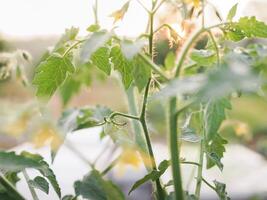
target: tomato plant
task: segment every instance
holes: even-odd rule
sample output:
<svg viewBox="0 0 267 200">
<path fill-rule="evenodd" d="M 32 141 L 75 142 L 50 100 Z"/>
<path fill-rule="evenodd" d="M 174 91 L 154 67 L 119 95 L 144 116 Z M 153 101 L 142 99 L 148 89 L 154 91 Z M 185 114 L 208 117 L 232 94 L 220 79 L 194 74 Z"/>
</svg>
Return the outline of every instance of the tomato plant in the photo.
<svg viewBox="0 0 267 200">
<path fill-rule="evenodd" d="M 201 190 L 202 184 L 208 185 L 218 196 L 222 200 L 230 199 L 227 193 L 225 184 L 218 181 L 211 183 L 206 180 L 202 172 L 216 166 L 223 172 L 223 165 L 222 160 L 227 142 L 220 133 L 220 126 L 227 116 L 226 112 L 232 108 L 231 102 L 232 98 L 242 98 L 242 95 L 253 94 L 263 97 L 266 87 L 266 61 L 267 49 L 264 45 L 258 44 L 242 45 L 240 41 L 252 38 L 267 38 L 267 25 L 253 17 L 245 17 L 235 20 L 238 4 L 234 5 L 229 12 L 226 19 L 222 18 L 216 9 L 214 11 L 220 21 L 217 25 L 206 26 L 205 7 L 210 3 L 203 0 L 180 1 L 176 0 L 151 0 L 151 8 L 144 5 L 142 1 L 136 0 L 147 13 L 149 18 L 147 31 L 134 39 L 129 39 L 116 35 L 116 23 L 124 18 L 133 0 L 128 1 L 118 10 L 110 14 L 114 21 L 114 28 L 110 30 L 102 29 L 98 19 L 99 12 L 98 5 L 98 0 L 95 0 L 94 10 L 95 23 L 87 28 L 87 36 L 79 36 L 79 30 L 73 27 L 67 30 L 52 50 L 46 53 L 36 68 L 33 81 L 26 85 L 33 85 L 36 89 L 36 95 L 40 102 L 47 102 L 58 90 L 65 106 L 75 96 L 82 86 L 91 86 L 91 77 L 102 71 L 107 77 L 117 73 L 128 98 L 129 113 L 116 112 L 104 106 L 73 108 L 65 110 L 57 123 L 52 123 L 44 119 L 45 113 L 45 106 L 37 105 L 38 109 L 30 111 L 31 116 L 23 115 L 19 122 L 23 130 L 27 126 L 27 120 L 38 120 L 44 122 L 36 124 L 33 142 L 39 146 L 43 146 L 48 140 L 51 145 L 51 155 L 54 160 L 58 150 L 63 143 L 66 134 L 77 130 L 94 127 L 102 127 L 101 137 L 110 137 L 122 150 L 122 154 L 108 164 L 105 170 L 101 171 L 91 162 L 87 163 L 91 170 L 82 180 L 77 180 L 74 184 L 75 194 L 62 197 L 60 188 L 55 175 L 47 163 L 40 155 L 23 152 L 19 155 L 12 152 L 0 151 L 0 166 L 2 173 L 0 180 L 0 195 L 1 199 L 23 200 L 24 198 L 15 188 L 18 173 L 22 173 L 26 179 L 34 200 L 39 200 L 35 190 L 39 189 L 48 194 L 50 183 L 60 199 L 71 200 L 82 198 L 97 200 L 104 199 L 115 200 L 126 199 L 120 188 L 105 177 L 108 172 L 122 160 L 129 162 L 134 165 L 140 156 L 147 170 L 147 175 L 133 183 L 129 196 L 137 188 L 147 182 L 151 182 L 153 186 L 153 198 L 160 200 L 178 200 L 201 199 Z M 170 158 L 157 164 L 147 120 L 148 101 L 158 102 L 166 107 L 168 134 L 168 143 Z M 187 21 L 197 19 L 199 24 L 183 37 L 169 24 L 161 24 L 156 28 L 154 22 L 160 8 L 166 4 L 171 5 L 183 13 L 181 27 Z M 179 43 L 179 49 L 177 53 L 169 53 L 165 61 L 165 66 L 160 66 L 154 62 L 156 34 L 163 29 L 169 33 L 170 43 Z M 191 194 L 184 190 L 182 178 L 181 165 L 192 164 L 197 167 L 197 175 L 195 181 L 195 192 Z M 195 161 L 188 161 L 181 158 L 180 151 L 183 140 L 199 143 L 199 159 Z M 164 184 L 161 177 L 169 167 L 172 171 L 172 180 Z M 33 168 L 40 172 L 40 176 L 32 178 L 28 176 L 26 168 Z M 5 78 L 9 69 L 1 62 L 1 77 Z M 13 127 L 10 131 L 17 132 L 22 131 Z M 131 122 L 131 129 L 126 125 Z"/>
</svg>

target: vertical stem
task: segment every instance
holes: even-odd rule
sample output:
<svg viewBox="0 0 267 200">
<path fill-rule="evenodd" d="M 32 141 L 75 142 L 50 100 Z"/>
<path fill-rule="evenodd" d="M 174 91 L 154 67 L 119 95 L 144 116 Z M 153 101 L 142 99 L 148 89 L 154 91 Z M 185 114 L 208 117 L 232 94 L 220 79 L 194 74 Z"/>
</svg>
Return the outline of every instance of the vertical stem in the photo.
<svg viewBox="0 0 267 200">
<path fill-rule="evenodd" d="M 0 175 L 0 182 L 1 186 L 3 186 L 6 190 L 9 193 L 7 194 L 17 200 L 25 200 L 25 199 L 16 189 L 4 176 Z"/>
<path fill-rule="evenodd" d="M 146 111 L 147 101 L 149 90 L 151 80 L 150 78 L 145 89 L 145 93 L 144 96 L 142 109 L 140 117 L 140 122 L 142 126 L 144 133 L 150 158 L 151 166 L 153 170 L 157 170 L 157 168 L 154 155 L 150 138 L 147 126 L 146 119 Z M 160 181 L 159 177 L 156 181 L 157 197 L 160 200 L 164 200 L 165 196 L 165 192 L 162 187 Z"/>
<path fill-rule="evenodd" d="M 178 129 L 177 124 L 178 116 L 176 112 L 177 102 L 177 100 L 175 96 L 173 99 L 172 97 L 169 103 L 169 141 L 171 157 L 172 172 L 173 176 L 174 188 L 175 199 L 183 200 L 184 199 L 182 185 L 182 181 L 180 165 L 180 160 L 178 144 Z"/>
<path fill-rule="evenodd" d="M 29 184 L 30 179 L 26 171 L 27 170 L 23 170 L 23 174 L 25 178 L 28 185 L 30 191 L 33 198 L 33 200 L 39 200 L 39 199 L 34 189 L 30 184 L 30 182 Z"/>
<path fill-rule="evenodd" d="M 98 0 L 95 0 L 94 9 L 93 7 L 95 21 L 95 24 L 98 24 L 99 23 L 98 16 Z"/>
<path fill-rule="evenodd" d="M 153 59 L 153 48 L 154 32 L 154 25 L 153 27 L 154 23 L 154 14 L 152 13 L 151 12 L 149 16 L 150 20 L 150 27 L 149 42 L 149 53 L 151 57 L 152 61 Z"/>
<path fill-rule="evenodd" d="M 131 120 L 132 125 L 135 135 L 135 141 L 138 147 L 141 151 L 146 153 L 147 151 L 147 149 L 144 136 L 143 135 L 142 129 L 139 122 L 135 120 Z M 137 106 L 136 104 L 134 91 L 134 87 L 132 85 L 127 91 L 126 93 L 128 102 L 129 113 L 132 115 L 137 116 L 138 114 Z"/>
<path fill-rule="evenodd" d="M 195 192 L 195 197 L 196 195 L 197 199 L 200 199 L 200 195 L 202 182 L 202 173 L 203 167 L 204 151 L 204 138 L 201 140 L 200 147 L 199 163 L 197 175 L 197 180 Z"/>
<path fill-rule="evenodd" d="M 142 107 L 140 117 L 140 122 L 142 126 L 144 133 L 148 150 L 152 167 L 153 170 L 157 170 L 157 168 L 154 155 L 150 138 L 147 126 L 146 119 L 146 114 L 147 100 L 150 86 L 151 80 L 151 78 L 150 77 L 146 86 L 144 95 Z M 150 23 L 149 42 L 149 53 L 151 57 L 151 58 L 153 62 L 153 49 L 154 29 L 154 14 L 156 13 L 152 13 L 156 5 L 157 1 L 158 0 L 152 0 L 152 8 L 150 13 L 149 14 Z M 157 195 L 157 199 L 160 200 L 164 200 L 165 198 L 165 192 L 162 187 L 160 181 L 159 177 L 155 182 L 156 182 Z"/>
<path fill-rule="evenodd" d="M 201 0 L 202 4 L 202 28 L 206 27 L 205 26 L 205 0 Z"/>
</svg>

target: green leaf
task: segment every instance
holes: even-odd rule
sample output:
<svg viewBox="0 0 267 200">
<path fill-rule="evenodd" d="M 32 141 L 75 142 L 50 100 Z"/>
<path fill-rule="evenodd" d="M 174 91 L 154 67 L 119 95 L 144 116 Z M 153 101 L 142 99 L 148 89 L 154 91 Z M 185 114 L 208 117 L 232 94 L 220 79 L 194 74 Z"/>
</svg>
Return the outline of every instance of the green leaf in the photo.
<svg viewBox="0 0 267 200">
<path fill-rule="evenodd" d="M 37 96 L 41 97 L 50 98 L 55 92 L 58 87 L 65 81 L 67 77 L 75 71 L 75 68 L 67 57 L 62 57 L 61 55 L 57 54 L 52 54 L 52 55 L 48 57 L 45 61 L 41 62 L 39 66 L 37 66 L 35 73 L 34 79 L 32 83 L 37 87 Z"/>
<path fill-rule="evenodd" d="M 158 170 L 153 170 L 148 174 L 146 175 L 141 179 L 135 182 L 131 189 L 130 190 L 128 194 L 129 194 L 136 189 L 148 181 L 154 181 L 158 179 L 163 175 L 170 165 L 170 162 L 166 160 L 165 160 L 161 162 L 158 167 Z"/>
<path fill-rule="evenodd" d="M 74 185 L 76 195 L 80 195 L 84 198 L 92 200 L 124 200 L 125 198 L 123 194 L 119 189 L 119 188 L 112 183 L 112 182 L 104 180 L 100 173 L 96 170 L 92 170 L 89 174 L 84 177 L 82 181 L 76 181 Z"/>
<path fill-rule="evenodd" d="M 69 43 L 74 41 L 76 38 L 79 32 L 79 28 L 71 27 L 70 29 L 66 29 L 64 34 L 61 37 L 55 46 L 53 50 L 53 52 L 63 53 L 66 49 L 66 44 L 70 44 Z"/>
<path fill-rule="evenodd" d="M 0 199 L 3 200 L 25 200 L 25 198 L 19 193 L 17 191 L 14 187 L 5 177 L 1 176 L 0 179 Z"/>
<path fill-rule="evenodd" d="M 236 4 L 232 7 L 228 13 L 227 17 L 227 21 L 232 21 L 235 16 L 237 11 L 238 3 Z"/>
<path fill-rule="evenodd" d="M 110 56 L 110 49 L 106 47 L 102 47 L 97 50 L 97 51 L 92 54 L 91 59 L 94 65 L 104 72 L 108 75 L 110 75 L 111 71 L 111 63 L 109 58 Z"/>
<path fill-rule="evenodd" d="M 249 38 L 251 37 L 255 37 L 266 38 L 267 36 L 267 25 L 263 22 L 257 20 L 256 17 L 252 16 L 254 17 L 244 17 L 240 18 L 240 19 L 237 25 L 238 28 L 241 29 L 245 36 Z"/>
<path fill-rule="evenodd" d="M 85 62 L 89 61 L 93 53 L 99 49 L 99 48 L 104 46 L 107 41 L 112 37 L 113 33 L 111 32 L 104 31 L 100 31 L 98 32 L 94 32 L 89 39 L 86 40 L 81 48 L 81 53 L 80 55 L 83 62 Z"/>
<path fill-rule="evenodd" d="M 78 200 L 78 197 L 76 196 L 71 195 L 67 195 L 63 197 L 62 200 Z"/>
<path fill-rule="evenodd" d="M 114 65 L 114 69 L 119 71 L 122 77 L 122 81 L 124 85 L 125 88 L 128 89 L 133 79 L 132 74 L 133 69 L 133 65 L 132 61 L 129 60 L 125 58 L 119 46 L 116 46 L 111 49 L 111 60 Z"/>
<path fill-rule="evenodd" d="M 4 174 L 6 178 L 12 185 L 16 186 L 17 182 L 20 181 L 20 177 L 19 179 L 18 174 L 20 172 L 15 172 L 9 171 L 5 173 Z"/>
<path fill-rule="evenodd" d="M 1 151 L 0 154 L 0 168 L 3 170 L 8 171 L 12 171 L 14 172 L 23 170 L 27 168 L 39 168 L 41 165 L 37 161 L 30 158 L 26 157 L 22 155 L 17 155 L 13 152 L 7 152 Z"/>
<path fill-rule="evenodd" d="M 214 166 L 217 165 L 220 170 L 224 169 L 223 168 L 223 165 L 221 161 L 222 158 L 225 151 L 225 149 L 224 145 L 227 144 L 227 141 L 220 136 L 219 134 L 215 134 L 212 140 L 206 143 L 207 167 L 207 169 L 209 169 Z"/>
<path fill-rule="evenodd" d="M 216 55 L 214 51 L 210 50 L 198 50 L 194 49 L 191 54 L 190 57 L 193 61 L 195 61 L 198 65 L 203 66 L 209 66 L 213 65 L 216 61 Z"/>
<path fill-rule="evenodd" d="M 49 184 L 46 179 L 45 179 L 42 177 L 38 176 L 33 179 L 35 180 L 30 180 L 29 183 L 31 186 L 44 192 L 47 194 L 49 194 Z"/>
<path fill-rule="evenodd" d="M 201 138 L 197 135 L 194 129 L 187 127 L 183 128 L 182 127 L 182 132 L 181 139 L 187 142 L 190 142 L 195 143 L 200 142 Z"/>
<path fill-rule="evenodd" d="M 205 130 L 207 138 L 208 141 L 213 139 L 214 135 L 217 134 L 218 131 L 222 123 L 225 119 L 226 117 L 225 110 L 227 109 L 231 109 L 231 105 L 229 100 L 225 98 L 221 98 L 223 99 L 214 100 L 210 100 L 206 105 L 204 111 Z"/>
<path fill-rule="evenodd" d="M 251 38 L 256 37 L 263 38 L 267 38 L 267 25 L 263 22 L 257 20 L 256 17 L 252 16 L 254 17 L 244 17 L 240 18 L 238 22 L 230 23 L 232 24 L 227 25 L 223 28 L 226 33 L 227 38 L 234 41 L 238 41 L 244 38 Z"/>
<path fill-rule="evenodd" d="M 89 32 L 95 32 L 99 31 L 101 27 L 97 24 L 94 24 L 90 26 L 87 28 L 88 33 Z"/>
<path fill-rule="evenodd" d="M 143 89 L 144 89 L 148 81 L 151 76 L 151 69 L 147 64 L 140 56 L 136 56 L 133 61 L 133 64 L 134 68 L 132 73 L 133 73 L 134 82 L 137 87 L 140 93 Z"/>
<path fill-rule="evenodd" d="M 72 98 L 75 94 L 79 93 L 83 86 L 88 86 L 91 84 L 92 78 L 92 70 L 90 70 L 90 66 L 85 65 L 79 67 L 72 76 L 69 76 L 60 88 L 60 94 L 64 105 L 67 105 L 68 103 Z"/>
<path fill-rule="evenodd" d="M 215 190 L 218 195 L 220 199 L 221 200 L 230 200 L 226 191 L 226 185 L 223 183 L 221 183 L 215 180 L 214 182 L 216 190 Z"/>
<path fill-rule="evenodd" d="M 109 116 L 112 112 L 108 107 L 102 106 L 96 105 L 98 106 L 92 107 L 86 107 L 78 109 L 69 109 L 63 112 L 62 116 L 59 120 L 58 126 L 66 133 L 71 132 L 75 130 L 86 128 L 88 128 L 96 126 L 104 121 L 104 118 Z"/>
<path fill-rule="evenodd" d="M 142 40 L 131 41 L 127 40 L 123 40 L 122 42 L 121 40 L 121 50 L 125 58 L 129 60 L 133 59 L 141 50 L 145 44 L 146 43 Z"/>
<path fill-rule="evenodd" d="M 34 161 L 39 163 L 40 167 L 36 168 L 42 175 L 48 179 L 53 188 L 57 194 L 60 199 L 61 197 L 61 190 L 59 186 L 58 182 L 54 173 L 52 170 L 43 158 L 43 157 L 37 154 L 33 154 L 28 152 L 23 151 L 21 154 L 21 155 L 26 157 L 27 158 L 34 160 Z"/>
<path fill-rule="evenodd" d="M 174 52 L 172 51 L 170 51 L 167 55 L 164 61 L 164 65 L 167 70 L 170 70 L 174 68 L 175 67 L 176 57 Z"/>
</svg>

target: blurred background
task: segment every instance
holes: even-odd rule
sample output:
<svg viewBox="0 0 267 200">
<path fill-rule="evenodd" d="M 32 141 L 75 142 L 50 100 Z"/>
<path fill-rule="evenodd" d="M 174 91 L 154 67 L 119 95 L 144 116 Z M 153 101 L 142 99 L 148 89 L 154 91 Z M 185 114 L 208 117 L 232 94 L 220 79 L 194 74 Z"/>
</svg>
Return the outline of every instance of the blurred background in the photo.
<svg viewBox="0 0 267 200">
<path fill-rule="evenodd" d="M 94 23 L 93 10 L 93 0 L 0 0 L 0 56 L 8 56 L 19 50 L 28 52 L 31 59 L 23 64 L 27 79 L 32 79 L 34 69 L 45 52 L 54 45 L 67 28 L 78 27 L 81 35 L 87 35 L 86 29 L 89 25 Z M 267 101 L 253 95 L 234 99 L 232 110 L 228 112 L 229 119 L 222 126 L 222 134 L 230 141 L 224 160 L 225 168 L 222 176 L 216 168 L 210 171 L 205 175 L 212 180 L 217 177 L 226 183 L 229 194 L 234 199 L 267 199 L 267 159 Z M 82 86 L 76 96 L 64 107 L 60 95 L 56 95 L 48 102 L 48 107 L 54 120 L 58 118 L 62 110 L 68 107 L 75 107 L 98 104 L 107 106 L 115 110 L 127 112 L 127 101 L 121 85 L 116 77 L 107 78 L 99 71 L 94 76 L 90 77 L 90 87 Z M 16 77 L 0 81 L 0 117 L 2 125 L 13 119 L 19 113 L 31 106 L 35 99 L 33 89 L 26 88 Z M 244 15 L 255 15 L 260 20 L 267 22 L 267 0 L 210 0 L 221 16 L 225 18 L 229 10 L 235 3 L 239 3 L 237 18 Z M 147 19 L 146 13 L 139 4 L 133 1 L 126 16 L 119 24 L 115 31 L 119 34 L 128 38 L 136 37 L 146 31 Z M 155 150 L 159 160 L 167 158 L 168 152 L 165 141 L 166 135 L 165 128 L 160 126 L 161 122 L 164 118 L 161 113 L 165 109 L 158 105 L 150 104 L 149 109 L 150 131 L 157 146 Z M 127 1 L 123 0 L 99 0 L 99 21 L 102 27 L 109 29 L 113 27 L 113 20 L 109 14 L 118 9 Z M 155 60 L 159 65 L 164 66 L 164 60 L 170 51 L 178 52 L 179 44 L 169 45 L 168 35 L 164 31 L 157 34 L 155 43 L 156 49 L 156 55 Z M 171 24 L 178 33 L 185 34 L 180 28 L 179 14 L 172 8 L 170 4 L 162 7 L 156 19 L 156 26 L 166 22 Z M 0 149 L 14 149 L 32 148 L 23 142 L 27 139 L 14 137 L 0 133 Z M 78 144 L 84 145 L 85 151 L 93 155 L 98 151 L 102 143 L 95 135 L 89 134 L 85 140 L 84 135 L 73 139 Z M 59 179 L 65 187 L 66 193 L 72 192 L 70 186 L 75 176 L 64 178 L 64 173 L 60 174 L 66 155 L 71 155 L 64 148 L 59 155 L 60 162 L 56 162 L 54 167 L 59 174 Z M 197 158 L 197 146 L 185 143 L 183 150 L 183 155 L 193 160 Z M 130 178 L 123 175 L 116 178 L 117 182 L 130 185 L 133 181 L 144 174 L 144 169 L 134 173 Z M 191 176 L 195 173 L 193 168 L 186 168 L 184 180 L 186 186 L 189 190 L 193 189 Z M 207 24 L 213 24 L 218 22 L 212 6 L 207 6 Z M 216 195 L 204 186 L 203 191 L 203 199 L 216 199 Z M 149 186 L 140 189 L 139 194 L 145 195 L 146 191 L 150 191 Z M 87 148 L 87 144 L 81 141 L 90 139 L 92 144 L 97 144 Z M 81 177 L 87 172 L 84 167 L 77 178 Z M 197 21 L 193 24 L 188 24 L 189 30 L 197 25 Z M 72 169 L 78 169 L 82 168 L 77 162 Z M 137 195 L 128 199 L 140 199 Z M 94 133 L 100 130 L 90 130 Z M 149 4 L 148 0 L 142 2 Z M 22 186 L 21 190 L 27 190 Z M 40 152 L 46 151 L 41 149 Z"/>
</svg>

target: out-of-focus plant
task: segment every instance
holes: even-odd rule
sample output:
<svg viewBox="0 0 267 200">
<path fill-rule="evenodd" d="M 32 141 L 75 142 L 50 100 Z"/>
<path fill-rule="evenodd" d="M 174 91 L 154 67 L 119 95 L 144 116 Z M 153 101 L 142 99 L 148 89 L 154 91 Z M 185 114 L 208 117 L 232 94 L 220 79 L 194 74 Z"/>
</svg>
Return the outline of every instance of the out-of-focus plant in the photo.
<svg viewBox="0 0 267 200">
<path fill-rule="evenodd" d="M 118 74 L 128 98 L 129 113 L 121 113 L 102 106 L 67 109 L 57 123 L 50 121 L 43 108 L 38 105 L 29 116 L 30 111 L 24 112 L 7 126 L 5 131 L 17 135 L 24 132 L 33 133 L 30 138 L 38 146 L 42 146 L 50 142 L 53 160 L 64 139 L 65 135 L 76 130 L 99 126 L 102 127 L 101 137 L 109 137 L 123 152 L 102 170 L 96 168 L 96 162 L 90 162 L 81 157 L 89 166 L 92 170 L 81 180 L 77 180 L 74 184 L 75 194 L 66 196 L 61 199 L 66 200 L 83 198 L 97 200 L 103 199 L 116 200 L 125 199 L 124 195 L 118 186 L 106 179 L 105 175 L 117 165 L 128 164 L 135 166 L 142 160 L 147 170 L 147 175 L 134 183 L 130 191 L 129 195 L 141 185 L 149 181 L 153 184 L 153 198 L 160 200 L 171 200 L 200 199 L 202 182 L 208 186 L 217 193 L 218 197 L 222 200 L 230 199 L 226 191 L 226 185 L 216 180 L 212 183 L 208 182 L 202 174 L 203 170 L 217 167 L 222 171 L 224 166 L 222 160 L 227 142 L 220 133 L 221 124 L 226 118 L 226 111 L 232 109 L 231 100 L 247 94 L 253 94 L 263 97 L 266 91 L 266 65 L 267 47 L 260 45 L 252 45 L 241 47 L 238 42 L 234 47 L 226 46 L 227 42 L 235 42 L 254 37 L 267 38 L 267 25 L 253 17 L 243 17 L 238 20 L 234 20 L 238 5 L 233 6 L 229 12 L 227 18 L 223 20 L 215 8 L 215 13 L 221 22 L 211 26 L 206 26 L 205 19 L 205 6 L 208 2 L 199 0 L 183 1 L 151 0 L 151 8 L 146 7 L 141 1 L 136 0 L 149 15 L 148 31 L 133 40 L 122 38 L 117 36 L 114 29 L 108 30 L 102 29 L 98 19 L 98 0 L 94 4 L 95 24 L 88 27 L 88 35 L 84 37 L 79 37 L 77 28 L 67 29 L 65 33 L 52 51 L 46 53 L 37 68 L 32 83 L 36 88 L 36 95 L 42 102 L 46 102 L 59 90 L 65 106 L 82 85 L 90 86 L 90 76 L 96 75 L 94 69 L 100 70 L 108 76 Z M 61 198 L 60 188 L 52 171 L 42 157 L 25 152 L 18 155 L 14 153 L 2 151 L 0 155 L 0 166 L 2 173 L 0 180 L 0 195 L 8 199 L 24 199 L 15 188 L 15 184 L 18 180 L 16 174 L 23 173 L 26 179 L 34 200 L 38 199 L 35 189 L 39 189 L 46 193 L 50 192 L 48 180 L 60 198 Z M 168 107 L 166 113 L 170 155 L 170 159 L 157 163 L 155 157 L 147 123 L 147 107 L 148 101 L 158 101 Z M 170 24 L 161 24 L 158 28 L 154 27 L 154 21 L 159 9 L 168 2 L 183 14 L 181 29 L 185 28 L 189 21 L 197 18 L 201 21 L 200 25 L 195 24 L 187 29 L 185 35 L 180 35 Z M 173 52 L 168 55 L 164 63 L 165 67 L 160 67 L 154 63 L 156 34 L 164 28 L 169 31 L 170 44 L 180 42 L 177 54 Z M 194 164 L 197 168 L 195 192 L 191 194 L 183 189 L 181 165 Z M 195 161 L 188 161 L 180 157 L 181 141 L 199 143 L 199 159 Z M 126 2 L 121 8 L 109 15 L 114 18 L 114 28 L 118 21 L 122 20 L 131 6 L 132 0 Z M 172 179 L 167 183 L 162 182 L 161 177 L 170 166 L 172 170 Z M 32 179 L 27 175 L 26 168 L 33 168 L 39 171 L 41 175 Z M 244 127 L 237 123 L 236 132 L 244 132 Z M 136 96 L 144 95 L 141 101 L 136 102 Z M 129 132 L 128 121 L 132 122 L 132 129 Z M 205 37 L 208 41 L 199 43 Z M 33 123 L 37 119 L 43 123 Z M 10 73 L 4 72 L 4 78 Z M 3 71 L 11 71 L 8 67 Z"/>
</svg>

